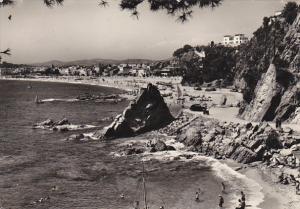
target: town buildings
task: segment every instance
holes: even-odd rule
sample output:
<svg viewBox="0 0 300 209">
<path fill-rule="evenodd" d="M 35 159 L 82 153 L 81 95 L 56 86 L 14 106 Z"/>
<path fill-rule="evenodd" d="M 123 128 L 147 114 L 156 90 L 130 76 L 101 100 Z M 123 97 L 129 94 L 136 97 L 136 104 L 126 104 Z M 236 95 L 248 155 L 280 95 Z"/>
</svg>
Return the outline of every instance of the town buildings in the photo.
<svg viewBox="0 0 300 209">
<path fill-rule="evenodd" d="M 237 34 L 233 35 L 225 35 L 223 38 L 223 45 L 228 46 L 235 47 L 247 42 L 248 42 L 248 36 L 247 38 L 245 34 Z"/>
</svg>

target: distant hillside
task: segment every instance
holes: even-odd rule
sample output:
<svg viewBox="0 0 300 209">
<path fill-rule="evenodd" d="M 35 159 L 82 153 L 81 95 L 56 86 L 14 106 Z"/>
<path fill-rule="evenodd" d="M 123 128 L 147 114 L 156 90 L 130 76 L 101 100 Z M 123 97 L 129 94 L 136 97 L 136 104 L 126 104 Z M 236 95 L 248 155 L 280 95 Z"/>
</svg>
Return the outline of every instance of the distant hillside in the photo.
<svg viewBox="0 0 300 209">
<path fill-rule="evenodd" d="M 86 59 L 88 60 L 83 60 L 65 61 L 54 60 L 50 61 L 41 63 L 34 63 L 30 65 L 37 66 L 52 66 L 50 65 L 59 66 L 65 66 L 76 65 L 89 66 L 96 65 L 100 63 L 105 64 L 119 64 L 124 63 L 131 64 L 150 63 L 155 62 L 155 60 L 141 59 L 129 59 L 123 60 L 105 59 Z"/>
</svg>

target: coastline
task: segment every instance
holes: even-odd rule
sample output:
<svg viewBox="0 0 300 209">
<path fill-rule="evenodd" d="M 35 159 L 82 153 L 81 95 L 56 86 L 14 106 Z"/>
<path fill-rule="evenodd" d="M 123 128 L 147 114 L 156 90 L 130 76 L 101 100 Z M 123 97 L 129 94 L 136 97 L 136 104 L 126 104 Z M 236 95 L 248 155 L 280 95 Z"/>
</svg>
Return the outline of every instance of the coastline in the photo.
<svg viewBox="0 0 300 209">
<path fill-rule="evenodd" d="M 275 178 L 272 178 L 272 171 L 267 168 L 260 166 L 253 166 L 245 164 L 241 164 L 229 159 L 221 161 L 226 164 L 230 167 L 248 178 L 256 181 L 262 188 L 261 192 L 264 194 L 264 200 L 259 204 L 259 208 L 266 209 L 295 209 L 300 207 L 300 203 L 299 196 L 295 194 L 294 188 L 288 185 L 284 185 L 277 183 Z"/>
<path fill-rule="evenodd" d="M 295 201 L 299 197 L 294 194 L 293 188 L 287 186 L 283 186 L 276 183 L 271 179 L 269 175 L 267 170 L 263 171 L 257 167 L 250 167 L 250 165 L 240 164 L 235 162 L 231 160 L 220 160 L 219 162 L 226 164 L 234 170 L 238 167 L 243 167 L 238 172 L 250 179 L 257 182 L 262 188 L 262 192 L 264 196 L 262 203 L 259 204 L 259 208 L 266 209 L 272 208 L 273 209 L 283 209 L 287 208 L 291 209 L 300 207 L 300 203 Z M 33 81 L 52 82 L 56 82 L 76 84 L 94 85 L 107 87 L 112 88 L 117 88 L 122 90 L 131 91 L 139 87 L 132 85 L 123 85 L 120 83 L 114 83 L 113 79 L 108 82 L 103 82 L 99 79 L 95 80 L 94 79 L 90 80 L 85 79 L 81 80 L 76 80 L 75 78 L 69 79 L 45 78 L 24 78 L 26 79 L 18 78 L 0 78 L 4 80 L 14 80 Z M 145 81 L 145 86 L 147 83 Z"/>
</svg>

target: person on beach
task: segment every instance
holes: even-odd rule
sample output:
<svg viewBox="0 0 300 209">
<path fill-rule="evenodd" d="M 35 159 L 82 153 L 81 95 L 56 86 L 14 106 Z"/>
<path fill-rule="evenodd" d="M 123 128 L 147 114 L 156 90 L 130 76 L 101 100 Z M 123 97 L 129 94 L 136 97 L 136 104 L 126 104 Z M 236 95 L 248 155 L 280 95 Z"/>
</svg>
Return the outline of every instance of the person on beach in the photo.
<svg viewBox="0 0 300 209">
<path fill-rule="evenodd" d="M 239 202 L 238 208 L 237 206 L 236 209 L 245 209 L 246 205 L 244 200 L 243 202 L 241 199 L 238 200 Z"/>
<path fill-rule="evenodd" d="M 296 183 L 296 194 L 299 195 L 300 195 L 300 182 L 298 180 Z"/>
<path fill-rule="evenodd" d="M 195 201 L 199 201 L 199 196 L 200 196 L 199 192 L 196 192 Z"/>
<path fill-rule="evenodd" d="M 241 191 L 241 199 L 244 203 L 246 200 L 245 195 L 243 191 Z"/>
<path fill-rule="evenodd" d="M 293 183 L 294 187 L 296 184 L 296 180 L 293 174 L 290 174 L 290 182 Z"/>
<path fill-rule="evenodd" d="M 220 194 L 219 196 L 219 207 L 222 208 L 224 203 L 224 199 Z"/>
<path fill-rule="evenodd" d="M 284 179 L 284 173 L 282 171 L 281 173 L 278 177 L 278 183 L 282 183 Z"/>
<path fill-rule="evenodd" d="M 139 205 L 139 201 L 135 201 L 134 206 L 134 208 L 132 209 L 140 209 Z"/>
<path fill-rule="evenodd" d="M 222 189 L 223 194 L 226 190 L 226 186 L 224 182 L 221 182 L 222 188 Z"/>
</svg>

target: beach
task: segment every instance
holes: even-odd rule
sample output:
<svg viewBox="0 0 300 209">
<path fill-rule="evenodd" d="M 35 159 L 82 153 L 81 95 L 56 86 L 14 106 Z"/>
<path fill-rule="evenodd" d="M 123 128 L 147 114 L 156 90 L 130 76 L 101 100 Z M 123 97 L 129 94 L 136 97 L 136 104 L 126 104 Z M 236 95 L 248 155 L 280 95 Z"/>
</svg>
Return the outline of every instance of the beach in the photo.
<svg viewBox="0 0 300 209">
<path fill-rule="evenodd" d="M 235 177 L 237 182 L 241 181 L 243 184 L 242 188 L 249 192 L 249 201 L 253 207 L 248 207 L 251 208 L 271 209 L 299 208 L 299 201 L 297 202 L 300 196 L 295 195 L 294 188 L 289 186 L 285 186 L 275 183 L 275 179 L 270 178 L 271 174 L 265 169 L 263 173 L 259 167 L 251 167 L 250 165 L 238 164 L 230 160 L 218 161 L 211 158 L 199 156 L 195 153 L 191 153 L 196 156 L 192 158 L 191 162 L 200 162 L 204 159 L 208 162 L 212 163 L 215 172 L 219 173 L 219 180 L 218 185 L 222 180 L 225 171 L 230 173 L 229 178 Z M 134 91 L 141 87 L 146 87 L 148 82 L 156 83 L 157 82 L 161 82 L 170 83 L 175 86 L 179 85 L 181 79 L 177 78 L 171 79 L 163 78 L 135 79 L 133 83 L 132 77 L 126 80 L 123 78 L 109 78 L 87 79 L 69 78 L 39 78 L 37 79 L 16 79 L 18 80 L 22 80 L 29 84 L 34 81 L 65 83 L 76 84 L 102 86 L 111 87 L 129 91 L 128 98 L 134 98 Z M 201 90 L 201 94 L 207 93 L 206 97 L 212 96 L 211 97 L 215 106 L 219 101 L 221 95 L 226 94 L 231 105 L 225 108 L 214 107 L 211 112 L 213 113 L 209 117 L 217 117 L 223 111 L 229 114 L 225 119 L 230 120 L 231 115 L 235 114 L 237 107 L 231 107 L 238 101 L 235 99 L 240 99 L 240 94 L 225 89 L 215 92 L 208 93 Z M 147 160 L 153 159 L 165 161 L 165 159 L 169 159 L 166 161 L 174 161 L 174 156 L 176 160 L 176 154 L 172 153 L 168 158 L 168 152 L 162 152 L 155 155 L 149 155 L 145 154 L 144 158 Z M 199 92 L 190 87 L 182 87 L 184 92 L 195 97 Z M 228 196 L 230 203 L 227 208 L 233 208 L 237 203 L 238 196 Z M 194 190 L 186 191 L 186 192 L 183 198 L 189 198 L 193 196 Z M 175 99 L 167 98 L 167 104 L 176 106 Z M 190 153 L 184 149 L 181 144 L 181 153 L 177 153 L 177 156 Z M 214 185 L 214 192 L 216 196 L 219 193 L 217 185 Z M 235 185 L 235 190 L 234 194 L 236 194 L 238 189 L 238 185 Z M 195 168 L 192 163 L 189 168 Z M 186 105 L 193 103 L 190 100 Z M 167 89 L 161 91 L 167 91 L 171 90 L 165 87 Z M 183 163 L 188 160 L 183 158 Z M 139 136 L 136 140 L 142 140 Z M 196 115 L 198 115 L 189 111 L 187 112 Z M 241 167 L 243 168 L 236 171 L 236 169 Z M 211 197 L 212 199 L 216 197 L 208 196 L 207 198 Z M 155 167 L 159 166 L 159 163 L 154 166 Z M 15 79 L 7 79 L 11 81 Z M 72 167 L 72 169 L 78 170 L 77 169 Z M 181 174 L 184 176 L 187 174 Z M 230 182 L 230 180 L 224 180 Z M 192 209 L 194 206 L 190 206 Z M 146 137 L 151 137 L 151 135 Z M 223 170 L 218 169 L 223 168 Z"/>
</svg>

